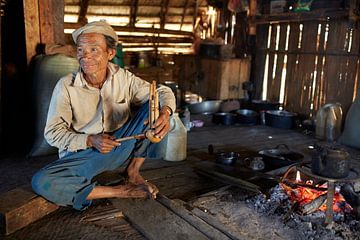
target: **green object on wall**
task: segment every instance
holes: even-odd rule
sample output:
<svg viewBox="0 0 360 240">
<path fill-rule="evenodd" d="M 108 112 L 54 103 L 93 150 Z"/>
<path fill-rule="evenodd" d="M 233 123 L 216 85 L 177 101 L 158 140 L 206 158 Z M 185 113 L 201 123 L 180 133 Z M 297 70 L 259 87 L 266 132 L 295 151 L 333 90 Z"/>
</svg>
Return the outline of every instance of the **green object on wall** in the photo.
<svg viewBox="0 0 360 240">
<path fill-rule="evenodd" d="M 313 0 L 298 0 L 296 6 L 294 10 L 295 12 L 304 11 L 310 11 L 311 3 L 312 5 Z"/>
<path fill-rule="evenodd" d="M 120 44 L 118 44 L 116 48 L 116 53 L 115 57 L 111 60 L 111 62 L 121 67 L 122 68 L 124 68 L 125 64 L 124 63 L 124 54 L 122 50 L 122 45 Z"/>
</svg>

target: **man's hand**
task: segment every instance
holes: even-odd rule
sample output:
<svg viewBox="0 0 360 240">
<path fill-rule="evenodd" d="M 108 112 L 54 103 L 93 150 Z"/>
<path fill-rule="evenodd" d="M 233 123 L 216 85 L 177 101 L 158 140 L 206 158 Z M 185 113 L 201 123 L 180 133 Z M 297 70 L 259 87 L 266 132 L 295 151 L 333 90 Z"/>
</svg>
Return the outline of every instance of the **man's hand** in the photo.
<svg viewBox="0 0 360 240">
<path fill-rule="evenodd" d="M 115 137 L 107 134 L 98 134 L 96 135 L 89 135 L 87 139 L 87 146 L 96 148 L 99 152 L 103 153 L 107 153 L 109 152 L 115 147 L 120 145 L 120 143 L 116 141 Z"/>
<path fill-rule="evenodd" d="M 155 131 L 154 133 L 156 137 L 161 138 L 162 138 L 166 135 L 170 128 L 170 120 L 169 122 L 170 117 L 170 113 L 171 111 L 169 107 L 165 106 L 160 110 L 159 116 L 154 125 Z"/>
</svg>

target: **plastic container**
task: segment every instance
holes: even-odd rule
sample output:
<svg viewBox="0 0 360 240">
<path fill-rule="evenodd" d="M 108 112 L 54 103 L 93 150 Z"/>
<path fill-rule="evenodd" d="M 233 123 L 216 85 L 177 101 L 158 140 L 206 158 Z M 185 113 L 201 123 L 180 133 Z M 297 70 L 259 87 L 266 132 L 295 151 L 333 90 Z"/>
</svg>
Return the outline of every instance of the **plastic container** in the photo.
<svg viewBox="0 0 360 240">
<path fill-rule="evenodd" d="M 164 160 L 171 161 L 181 161 L 186 159 L 187 153 L 187 130 L 186 128 L 180 119 L 178 115 L 178 113 L 174 113 L 171 119 L 170 120 L 170 130 L 168 134 L 166 145 L 166 149 L 165 153 Z"/>
<path fill-rule="evenodd" d="M 342 111 L 341 107 L 339 103 L 335 103 L 337 104 L 326 104 L 321 108 L 318 111 L 316 117 L 316 137 L 319 139 L 323 139 L 329 142 L 332 142 L 336 140 L 341 134 L 342 115 Z"/>
</svg>

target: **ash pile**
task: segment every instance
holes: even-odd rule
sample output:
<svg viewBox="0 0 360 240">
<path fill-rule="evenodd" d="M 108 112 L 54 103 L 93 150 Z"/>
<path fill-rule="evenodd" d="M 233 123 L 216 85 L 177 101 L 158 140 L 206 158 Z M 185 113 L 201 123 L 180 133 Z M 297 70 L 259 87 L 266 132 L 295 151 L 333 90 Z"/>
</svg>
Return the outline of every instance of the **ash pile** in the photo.
<svg viewBox="0 0 360 240">
<path fill-rule="evenodd" d="M 245 200 L 247 205 L 263 217 L 275 217 L 285 225 L 283 226 L 293 229 L 299 233 L 299 239 L 345 239 L 347 240 L 360 239 L 360 218 L 353 212 L 335 212 L 332 225 L 324 225 L 325 213 L 326 212 L 318 210 L 308 214 L 303 214 L 299 213 L 299 207 L 292 203 L 284 190 L 279 184 L 270 190 L 268 196 L 262 194 L 258 194 L 254 196 L 250 196 Z"/>
</svg>

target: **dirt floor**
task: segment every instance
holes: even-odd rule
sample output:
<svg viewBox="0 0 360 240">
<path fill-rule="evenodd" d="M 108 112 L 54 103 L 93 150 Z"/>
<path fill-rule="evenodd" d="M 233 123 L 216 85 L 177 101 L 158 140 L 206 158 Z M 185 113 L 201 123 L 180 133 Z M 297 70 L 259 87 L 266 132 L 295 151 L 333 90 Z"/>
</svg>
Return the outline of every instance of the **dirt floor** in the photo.
<svg viewBox="0 0 360 240">
<path fill-rule="evenodd" d="M 216 151 L 256 152 L 265 148 L 272 148 L 280 144 L 287 144 L 291 150 L 302 153 L 305 160 L 311 160 L 311 151 L 308 147 L 318 142 L 309 131 L 276 129 L 265 126 L 223 126 L 213 125 L 208 116 L 192 116 L 192 120 L 199 119 L 206 121 L 203 128 L 193 128 L 188 134 L 188 156 L 185 161 L 173 162 L 156 159 L 147 160 L 142 169 L 143 176 L 158 186 L 161 191 L 158 200 L 126 200 L 112 199 L 95 202 L 88 210 L 80 212 L 67 208 L 62 208 L 18 231 L 8 236 L 3 236 L 4 239 L 360 239 L 360 223 L 351 216 L 335 216 L 335 225 L 327 229 L 323 223 L 325 214 L 317 213 L 310 220 L 303 216 L 297 216 L 295 212 L 290 214 L 291 204 L 282 193 L 269 194 L 279 189 L 276 183 L 269 186 L 267 195 L 250 189 L 252 185 L 241 187 L 233 182 L 219 180 L 219 174 L 217 177 L 204 175 L 200 168 L 218 169 L 213 156 L 207 152 L 210 143 Z M 14 188 L 29 184 L 32 174 L 42 166 L 54 160 L 54 156 L 34 159 L 11 156 L 0 160 L 0 193 L 6 192 Z M 107 173 L 98 178 L 101 183 L 121 181 L 120 171 Z M 352 157 L 351 167 L 360 170 L 360 151 L 346 147 Z M 232 176 L 241 179 L 244 175 L 235 172 Z"/>
</svg>

